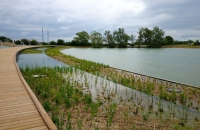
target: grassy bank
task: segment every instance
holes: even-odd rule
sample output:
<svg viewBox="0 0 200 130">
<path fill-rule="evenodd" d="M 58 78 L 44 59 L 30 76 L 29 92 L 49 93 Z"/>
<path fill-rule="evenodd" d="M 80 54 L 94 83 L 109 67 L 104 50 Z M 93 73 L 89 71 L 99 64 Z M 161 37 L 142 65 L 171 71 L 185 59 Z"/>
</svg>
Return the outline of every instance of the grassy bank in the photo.
<svg viewBox="0 0 200 130">
<path fill-rule="evenodd" d="M 57 47 L 46 50 L 46 54 L 60 61 L 77 68 L 114 82 L 138 90 L 147 94 L 159 97 L 162 99 L 170 101 L 184 106 L 182 111 L 175 111 L 174 106 L 167 106 L 167 111 L 163 110 L 163 106 L 159 101 L 153 105 L 152 101 L 148 101 L 144 104 L 142 103 L 143 97 L 138 98 L 133 94 L 125 100 L 120 97 L 115 96 L 117 92 L 113 90 L 107 90 L 103 88 L 110 88 L 109 84 L 103 84 L 106 80 L 102 80 L 100 84 L 103 89 L 100 93 L 99 89 L 95 88 L 99 96 L 95 102 L 92 100 L 89 82 L 91 82 L 91 77 L 87 77 L 86 74 L 74 72 L 72 68 L 25 68 L 21 70 L 25 78 L 29 85 L 35 93 L 45 109 L 52 118 L 52 119 L 59 129 L 196 129 L 200 127 L 199 116 L 188 118 L 187 109 L 193 109 L 199 111 L 199 101 L 200 94 L 199 90 L 188 86 L 184 87 L 177 84 L 172 84 L 144 77 L 120 70 L 114 69 L 102 64 L 80 59 L 62 54 L 59 50 L 65 48 L 61 47 Z M 166 88 L 177 88 L 183 91 L 182 93 L 168 92 Z M 83 79 L 74 80 L 72 79 L 80 74 Z M 39 74 L 39 78 L 32 78 L 35 74 Z M 63 73 L 68 74 L 67 78 L 63 78 Z M 88 90 L 87 94 L 82 92 Z M 126 93 L 126 95 L 130 95 L 130 93 Z M 116 98 L 120 100 L 116 102 Z M 96 83 L 96 77 L 95 79 L 95 85 Z M 85 81 L 80 83 L 79 81 Z"/>
<path fill-rule="evenodd" d="M 196 46 L 188 45 L 166 45 L 161 47 L 162 48 L 200 48 L 200 46 Z"/>
<path fill-rule="evenodd" d="M 140 99 L 134 99 L 137 98 L 133 95 L 129 98 L 131 99 L 115 101 L 116 97 L 111 95 L 107 90 L 103 90 L 100 97 L 104 97 L 103 99 L 97 98 L 95 102 L 92 100 L 91 91 L 89 90 L 90 86 L 88 83 L 92 79 L 86 76 L 87 74 L 79 71 L 72 68 L 57 68 L 59 67 L 51 68 L 43 68 L 39 67 L 33 68 L 25 67 L 27 68 L 21 68 L 21 71 L 25 79 L 41 103 L 56 125 L 59 130 L 71 130 L 75 129 L 82 130 L 90 130 L 107 129 L 109 130 L 124 129 L 178 129 L 176 130 L 183 129 L 184 130 L 200 128 L 199 127 L 198 119 L 193 119 L 191 124 L 186 123 L 192 120 L 187 118 L 187 109 L 183 108 L 184 112 L 176 113 L 176 119 L 171 112 L 162 111 L 162 105 L 158 103 L 158 107 L 154 107 L 150 101 L 146 106 L 140 102 L 134 102 L 137 100 L 142 100 Z M 108 86 L 100 83 L 102 88 L 110 87 Z M 79 76 L 85 80 L 78 79 L 74 78 Z M 87 89 L 88 93 L 83 93 Z M 171 108 L 173 112 L 174 111 L 173 107 Z M 105 82 L 101 80 L 100 82 Z M 64 75 L 66 75 L 64 79 Z"/>
<path fill-rule="evenodd" d="M 167 101 L 169 101 L 180 104 L 185 105 L 192 109 L 199 111 L 200 103 L 200 89 L 189 86 L 183 86 L 178 84 L 165 81 L 166 82 L 159 81 L 155 79 L 150 78 L 141 76 L 142 75 L 134 75 L 133 73 L 119 70 L 111 68 L 108 66 L 101 64 L 85 60 L 79 59 L 69 55 L 65 55 L 60 52 L 59 50 L 64 48 L 62 47 L 59 47 L 55 48 L 47 49 L 46 54 L 54 58 L 71 66 L 73 66 L 79 69 L 93 74 L 101 77 L 105 77 L 109 80 L 123 85 L 142 92 L 147 93 L 145 94 L 156 96 Z M 166 90 L 168 89 L 173 89 L 171 90 L 177 89 L 182 91 L 181 93 L 177 93 L 174 91 L 170 92 Z"/>
<path fill-rule="evenodd" d="M 43 50 L 39 50 L 31 49 L 26 49 L 22 51 L 21 54 L 41 54 Z"/>
</svg>

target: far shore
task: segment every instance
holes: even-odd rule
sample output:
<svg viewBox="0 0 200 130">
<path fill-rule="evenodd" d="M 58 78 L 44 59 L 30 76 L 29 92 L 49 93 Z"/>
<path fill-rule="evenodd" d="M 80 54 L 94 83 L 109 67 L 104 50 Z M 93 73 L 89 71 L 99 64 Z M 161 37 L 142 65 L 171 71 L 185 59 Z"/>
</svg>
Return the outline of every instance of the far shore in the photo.
<svg viewBox="0 0 200 130">
<path fill-rule="evenodd" d="M 188 45 L 166 45 L 161 47 L 162 48 L 200 48 L 200 46 L 196 46 Z"/>
</svg>

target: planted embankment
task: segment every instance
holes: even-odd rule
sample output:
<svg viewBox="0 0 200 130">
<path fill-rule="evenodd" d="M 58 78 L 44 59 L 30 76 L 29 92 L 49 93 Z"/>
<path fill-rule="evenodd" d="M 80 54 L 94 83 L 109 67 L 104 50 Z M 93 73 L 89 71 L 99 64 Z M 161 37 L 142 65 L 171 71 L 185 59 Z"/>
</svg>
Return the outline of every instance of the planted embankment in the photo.
<svg viewBox="0 0 200 130">
<path fill-rule="evenodd" d="M 168 106 L 164 106 L 160 100 L 155 100 L 155 98 L 149 98 L 152 100 L 146 100 L 144 94 L 140 93 L 137 97 L 138 92 L 132 91 L 125 91 L 125 98 L 122 98 L 116 94 L 123 92 L 120 90 L 121 86 L 117 82 L 121 84 L 129 85 L 133 88 L 139 89 L 144 92 L 148 93 L 156 86 L 145 80 L 143 82 L 142 78 L 117 70 L 108 71 L 110 75 L 106 76 L 101 74 L 106 74 L 106 67 L 108 68 L 108 66 L 104 66 L 102 64 L 92 63 L 88 61 L 82 61 L 69 56 L 62 59 L 62 61 L 66 60 L 69 62 L 76 61 L 77 66 L 75 67 L 84 69 L 98 76 L 94 76 L 79 70 L 71 68 L 28 68 L 21 69 L 24 77 L 35 93 L 43 106 L 52 118 L 58 129 L 135 129 L 158 129 L 195 129 L 199 128 L 199 115 L 190 117 L 188 110 L 189 107 L 185 106 L 177 111 L 175 105 L 171 104 Z M 94 88 L 97 94 L 96 102 L 91 101 Z M 51 51 L 52 55 L 62 58 L 62 54 L 56 54 Z M 176 93 L 169 93 L 169 96 L 175 98 Z M 161 94 L 163 94 L 165 90 L 159 86 Z M 39 78 L 34 78 L 33 75 L 39 75 Z M 115 82 L 115 83 L 108 82 L 109 79 Z M 114 85 L 114 89 L 109 89 Z M 117 78 L 113 77 L 113 73 Z M 105 78 L 97 78 L 99 76 Z M 164 84 L 159 82 L 161 85 Z"/>
<path fill-rule="evenodd" d="M 153 98 L 149 101 L 145 99 L 144 94 L 143 96 L 142 92 L 138 99 L 137 92 L 132 91 L 127 91 L 124 96 L 126 98 L 122 98 L 117 94 L 122 92 L 120 86 L 109 82 L 105 79 L 100 78 L 76 69 L 70 67 L 66 68 L 55 67 L 53 68 L 40 67 L 32 68 L 27 67 L 20 69 L 24 77 L 33 90 L 45 109 L 49 114 L 56 125 L 58 129 L 118 129 L 164 129 L 195 129 L 199 127 L 198 123 L 198 119 L 192 118 L 188 115 L 187 108 L 183 108 L 178 112 L 173 104 L 169 105 L 169 110 L 165 111 L 161 102 L 157 99 L 158 104 L 153 104 L 155 99 Z M 92 97 L 94 90 L 97 95 L 96 102 L 93 102 Z M 33 75 L 40 75 L 36 79 Z"/>
<path fill-rule="evenodd" d="M 62 54 L 59 50 L 64 48 L 61 47 L 57 47 L 59 48 L 53 48 L 46 51 L 46 54 L 60 61 L 79 69 L 96 75 L 101 77 L 105 77 L 109 80 L 137 90 L 145 93 L 151 95 L 159 97 L 162 99 L 176 103 L 184 105 L 187 105 L 190 109 L 199 110 L 200 100 L 200 92 L 199 88 L 198 88 L 183 84 L 165 80 L 148 76 L 130 72 L 121 70 L 115 68 L 111 68 L 108 66 L 101 64 L 85 60 L 80 59 L 70 56 Z M 175 90 L 181 91 L 181 93 L 176 93 Z M 166 90 L 171 90 L 171 92 L 170 92 Z"/>
</svg>

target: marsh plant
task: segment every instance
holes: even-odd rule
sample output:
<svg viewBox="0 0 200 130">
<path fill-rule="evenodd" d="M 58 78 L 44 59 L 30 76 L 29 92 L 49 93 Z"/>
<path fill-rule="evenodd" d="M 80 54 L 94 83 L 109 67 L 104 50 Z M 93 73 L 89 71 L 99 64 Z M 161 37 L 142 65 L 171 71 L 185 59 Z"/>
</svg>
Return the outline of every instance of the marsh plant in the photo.
<svg viewBox="0 0 200 130">
<path fill-rule="evenodd" d="M 93 75 L 84 71 L 71 67 L 65 68 L 56 67 L 52 68 L 44 67 L 37 67 L 33 68 L 29 67 L 25 67 L 20 70 L 31 88 L 40 101 L 41 103 L 56 125 L 58 129 L 97 129 L 130 129 L 134 128 L 139 129 L 153 129 L 154 127 L 165 128 L 171 128 L 173 124 L 178 124 L 181 128 L 188 127 L 188 121 L 186 122 L 189 116 L 189 112 L 180 111 L 180 115 L 184 112 L 185 116 L 175 116 L 171 118 L 166 118 L 162 116 L 162 118 L 156 116 L 156 113 L 160 115 L 167 115 L 171 111 L 177 112 L 177 107 L 170 107 L 170 110 L 164 110 L 164 105 L 162 100 L 156 100 L 155 97 L 151 96 L 155 87 L 151 82 L 145 82 L 141 77 L 127 76 L 122 80 L 121 78 L 127 74 L 123 74 L 123 76 L 117 75 L 115 79 L 116 82 L 109 81 L 110 78 Z M 142 92 L 146 92 L 150 94 L 150 96 L 135 90 L 122 86 L 122 84 L 130 84 L 133 83 L 135 88 L 139 88 Z M 176 122 L 176 117 L 185 123 L 184 125 Z M 102 69 L 102 65 L 95 66 L 91 63 L 94 68 Z M 45 75 L 36 78 L 32 75 Z M 165 90 L 162 88 L 162 97 Z M 116 70 L 111 72 L 116 75 Z M 97 74 L 93 69 L 91 72 Z M 162 126 L 158 124 L 165 122 Z M 85 60 L 80 63 L 87 63 Z M 197 127 L 200 125 L 196 122 Z M 199 115 L 195 115 L 199 119 Z M 106 72 L 105 67 L 103 72 Z M 127 79 L 131 77 L 134 79 Z M 115 83 L 119 81 L 121 83 Z"/>
</svg>

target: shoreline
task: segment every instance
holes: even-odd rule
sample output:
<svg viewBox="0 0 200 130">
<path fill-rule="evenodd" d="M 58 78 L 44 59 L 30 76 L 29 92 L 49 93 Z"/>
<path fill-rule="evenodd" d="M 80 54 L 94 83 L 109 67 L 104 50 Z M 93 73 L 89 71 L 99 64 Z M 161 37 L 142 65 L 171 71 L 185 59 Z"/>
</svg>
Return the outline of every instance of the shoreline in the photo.
<svg viewBox="0 0 200 130">
<path fill-rule="evenodd" d="M 161 48 L 193 48 L 200 49 L 200 46 L 196 46 L 188 45 L 164 45 L 166 46 L 161 46 Z"/>
<path fill-rule="evenodd" d="M 148 75 L 138 73 L 130 71 L 117 68 L 111 67 L 108 68 L 114 69 L 119 71 L 123 71 L 129 73 L 133 73 L 131 74 L 137 75 L 148 78 L 150 78 L 163 82 L 161 81 L 168 82 L 169 83 L 170 81 L 170 83 L 179 85 L 183 87 L 185 86 L 186 87 L 191 87 L 195 88 L 200 89 L 200 86 L 196 86 L 183 83 L 178 82 L 176 81 L 172 81 L 167 79 L 163 79 L 161 78 Z"/>
</svg>

